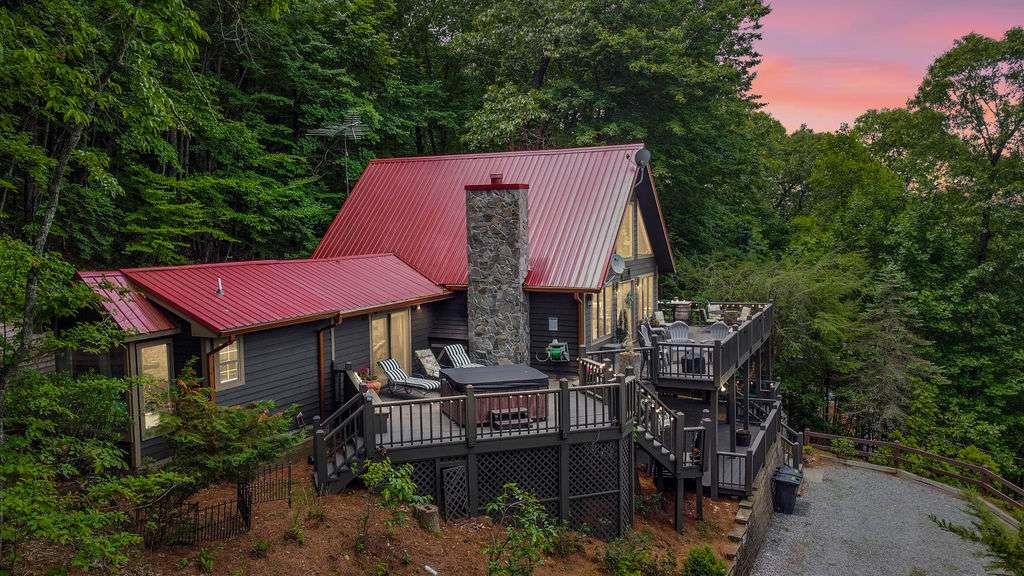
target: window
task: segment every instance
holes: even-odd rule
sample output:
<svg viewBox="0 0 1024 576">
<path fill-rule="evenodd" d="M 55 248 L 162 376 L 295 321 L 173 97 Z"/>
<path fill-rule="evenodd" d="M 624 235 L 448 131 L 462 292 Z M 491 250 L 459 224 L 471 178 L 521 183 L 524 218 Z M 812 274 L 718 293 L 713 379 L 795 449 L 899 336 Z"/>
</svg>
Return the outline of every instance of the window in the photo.
<svg viewBox="0 0 1024 576">
<path fill-rule="evenodd" d="M 370 324 L 371 360 L 370 371 L 374 378 L 383 378 L 383 374 L 377 363 L 381 360 L 388 358 L 394 358 L 407 373 L 411 373 L 411 317 L 409 308 L 372 316 Z"/>
<path fill-rule="evenodd" d="M 618 232 L 615 247 L 615 253 L 627 259 L 634 258 L 634 225 L 635 203 L 631 200 L 626 205 Z"/>
<path fill-rule="evenodd" d="M 591 341 L 594 342 L 609 336 L 612 332 L 614 327 L 612 312 L 613 288 L 612 284 L 608 284 L 599 292 L 591 296 Z"/>
<path fill-rule="evenodd" d="M 653 251 L 643 218 L 638 212 L 636 220 L 637 226 L 637 256 L 639 257 L 652 255 Z"/>
<path fill-rule="evenodd" d="M 141 398 L 142 414 L 141 423 L 143 440 L 156 436 L 156 431 L 160 424 L 160 412 L 165 412 L 170 409 L 170 386 L 172 378 L 170 355 L 170 344 L 166 342 L 160 342 L 140 346 L 137 350 L 139 373 L 143 380 L 141 387 Z"/>
<path fill-rule="evenodd" d="M 636 278 L 637 288 L 637 313 L 641 319 L 647 319 L 652 316 L 656 308 L 656 275 L 645 275 Z"/>
<path fill-rule="evenodd" d="M 633 334 L 634 306 L 636 302 L 636 292 L 631 281 L 618 284 L 616 294 L 617 300 L 616 304 L 617 326 L 620 325 L 625 329 L 624 339 L 630 339 Z"/>
<path fill-rule="evenodd" d="M 242 349 L 241 339 L 237 338 L 226 345 L 217 352 L 216 363 L 216 390 L 227 390 L 238 386 L 243 383 Z"/>
</svg>

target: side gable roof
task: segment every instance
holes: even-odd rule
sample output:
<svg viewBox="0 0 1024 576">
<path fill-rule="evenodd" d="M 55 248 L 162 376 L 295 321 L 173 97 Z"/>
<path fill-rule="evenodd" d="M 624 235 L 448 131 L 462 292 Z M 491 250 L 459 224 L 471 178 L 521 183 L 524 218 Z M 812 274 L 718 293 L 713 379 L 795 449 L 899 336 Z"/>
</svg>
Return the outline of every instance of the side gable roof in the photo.
<svg viewBox="0 0 1024 576">
<path fill-rule="evenodd" d="M 618 226 L 627 199 L 635 186 L 661 271 L 674 270 L 665 227 L 653 186 L 636 186 L 638 169 L 633 156 L 644 144 L 633 144 L 587 148 L 384 159 L 371 161 L 313 254 L 313 259 L 381 252 L 393 253 L 435 283 L 450 287 L 464 287 L 467 281 L 465 185 L 486 182 L 491 173 L 503 173 L 504 181 L 529 184 L 529 271 L 525 283 L 527 289 L 596 290 L 603 285 Z"/>
<path fill-rule="evenodd" d="M 403 304 L 446 298 L 447 292 L 389 253 L 358 256 L 311 260 L 271 260 L 129 269 L 122 270 L 123 274 L 150 297 L 169 309 L 217 334 L 236 333 L 345 315 L 362 314 Z M 218 294 L 218 279 L 224 292 Z"/>
<path fill-rule="evenodd" d="M 177 329 L 177 325 L 144 296 L 132 288 L 126 277 L 119 271 L 81 271 L 76 275 L 102 298 L 101 305 L 117 325 L 126 333 L 142 335 L 153 334 Z"/>
</svg>

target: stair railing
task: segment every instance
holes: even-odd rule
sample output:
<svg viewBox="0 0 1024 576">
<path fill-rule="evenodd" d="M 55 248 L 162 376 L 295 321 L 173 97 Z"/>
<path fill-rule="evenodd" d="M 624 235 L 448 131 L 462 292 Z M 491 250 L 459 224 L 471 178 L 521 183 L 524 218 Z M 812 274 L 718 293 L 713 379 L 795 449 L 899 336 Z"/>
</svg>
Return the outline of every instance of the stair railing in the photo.
<svg viewBox="0 0 1024 576">
<path fill-rule="evenodd" d="M 359 440 L 364 438 L 364 413 L 367 403 L 362 394 L 351 398 L 330 416 L 321 420 L 318 416 L 314 418 L 313 450 L 316 470 L 318 487 L 324 486 L 329 480 L 329 463 L 335 461 L 335 465 L 350 464 L 358 454 L 357 448 Z M 352 446 L 352 455 L 342 458 L 341 462 L 336 461 L 339 451 L 345 450 L 347 446 Z"/>
</svg>

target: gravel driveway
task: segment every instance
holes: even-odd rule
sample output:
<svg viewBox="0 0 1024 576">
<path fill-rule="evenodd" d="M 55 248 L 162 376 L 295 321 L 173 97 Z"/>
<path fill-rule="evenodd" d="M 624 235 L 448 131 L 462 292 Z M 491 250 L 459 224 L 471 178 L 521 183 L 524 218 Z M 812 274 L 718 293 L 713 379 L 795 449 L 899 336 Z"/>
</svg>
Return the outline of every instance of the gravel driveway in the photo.
<svg viewBox="0 0 1024 576">
<path fill-rule="evenodd" d="M 962 524 L 970 524 L 964 502 L 921 483 L 874 471 L 835 464 L 826 464 L 806 471 L 803 496 L 798 499 L 794 515 L 775 514 L 771 521 L 769 533 L 752 572 L 754 576 L 898 576 L 985 575 L 985 560 L 975 556 L 978 547 L 942 530 L 929 519 L 930 514 Z"/>
</svg>

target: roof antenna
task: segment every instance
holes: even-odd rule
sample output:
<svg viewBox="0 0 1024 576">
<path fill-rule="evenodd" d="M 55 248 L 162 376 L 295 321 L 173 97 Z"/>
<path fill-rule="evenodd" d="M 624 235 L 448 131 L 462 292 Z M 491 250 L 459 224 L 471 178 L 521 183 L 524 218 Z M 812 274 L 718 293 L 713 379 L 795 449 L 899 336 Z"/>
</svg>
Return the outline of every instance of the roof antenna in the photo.
<svg viewBox="0 0 1024 576">
<path fill-rule="evenodd" d="M 217 279 L 217 287 L 216 292 L 218 296 L 223 296 L 224 292 L 222 280 L 219 276 Z"/>
</svg>

